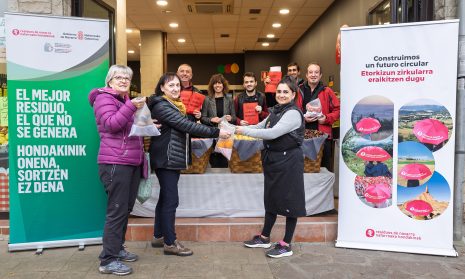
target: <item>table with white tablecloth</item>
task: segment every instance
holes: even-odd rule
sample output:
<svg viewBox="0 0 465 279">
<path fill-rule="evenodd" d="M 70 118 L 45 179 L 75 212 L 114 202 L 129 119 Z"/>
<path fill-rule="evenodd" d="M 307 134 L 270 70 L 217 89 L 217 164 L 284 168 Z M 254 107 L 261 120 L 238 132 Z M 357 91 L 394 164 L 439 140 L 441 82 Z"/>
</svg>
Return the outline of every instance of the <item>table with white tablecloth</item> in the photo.
<svg viewBox="0 0 465 279">
<path fill-rule="evenodd" d="M 264 189 L 263 182 L 264 178 L 262 173 L 216 173 L 208 172 L 200 175 L 196 174 L 182 174 L 179 181 L 179 206 L 177 210 L 177 217 L 260 217 L 264 216 L 263 194 Z M 307 215 L 311 215 L 316 214 L 334 209 L 334 205 L 333 184 L 336 176 L 322 167 L 320 173 L 304 173 L 305 196 Z M 158 200 L 159 190 L 158 180 L 155 175 L 151 175 L 153 186 L 152 194 L 151 198 L 141 205 L 137 200 L 133 210 L 132 215 L 147 217 L 154 217 L 155 206 Z"/>
</svg>

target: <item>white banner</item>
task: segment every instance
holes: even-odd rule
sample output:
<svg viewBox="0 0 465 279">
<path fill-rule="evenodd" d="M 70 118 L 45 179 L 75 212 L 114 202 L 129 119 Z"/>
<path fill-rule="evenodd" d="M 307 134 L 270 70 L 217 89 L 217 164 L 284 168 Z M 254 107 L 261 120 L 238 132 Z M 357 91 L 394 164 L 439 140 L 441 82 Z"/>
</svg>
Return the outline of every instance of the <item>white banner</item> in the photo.
<svg viewBox="0 0 465 279">
<path fill-rule="evenodd" d="M 343 140 L 341 145 L 338 237 L 336 246 L 341 247 L 458 256 L 453 247 L 453 200 L 455 129 L 458 20 L 350 28 L 342 29 L 341 93 L 341 136 Z"/>
</svg>

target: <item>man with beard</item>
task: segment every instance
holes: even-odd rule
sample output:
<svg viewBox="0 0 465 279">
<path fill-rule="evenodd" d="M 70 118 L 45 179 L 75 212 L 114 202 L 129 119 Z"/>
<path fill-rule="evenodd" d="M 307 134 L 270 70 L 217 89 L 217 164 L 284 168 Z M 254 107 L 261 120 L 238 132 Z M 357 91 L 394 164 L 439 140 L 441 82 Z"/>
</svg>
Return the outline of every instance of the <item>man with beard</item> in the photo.
<svg viewBox="0 0 465 279">
<path fill-rule="evenodd" d="M 244 119 L 244 104 L 251 103 L 256 103 L 255 110 L 258 115 L 258 122 L 259 122 L 266 118 L 269 114 L 268 109 L 266 103 L 266 99 L 264 94 L 256 90 L 257 84 L 256 78 L 254 72 L 246 72 L 243 77 L 243 86 L 245 91 L 240 94 L 235 98 L 234 102 L 236 114 L 236 124 L 238 125 L 245 126 L 258 123 L 250 123 Z"/>
</svg>

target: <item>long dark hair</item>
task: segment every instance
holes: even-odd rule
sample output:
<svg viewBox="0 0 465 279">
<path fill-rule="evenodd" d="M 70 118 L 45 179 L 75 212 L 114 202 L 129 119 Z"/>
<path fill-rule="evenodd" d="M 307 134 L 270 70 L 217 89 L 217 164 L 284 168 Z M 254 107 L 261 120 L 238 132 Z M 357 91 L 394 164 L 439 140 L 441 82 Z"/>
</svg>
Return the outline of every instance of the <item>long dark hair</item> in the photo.
<svg viewBox="0 0 465 279">
<path fill-rule="evenodd" d="M 177 78 L 180 82 L 181 80 L 177 74 L 173 72 L 165 72 L 160 78 L 155 88 L 155 90 L 154 94 L 157 96 L 163 96 L 164 94 L 162 90 L 161 91 L 161 87 L 175 78 Z M 181 90 L 183 89 L 182 86 L 181 82 Z"/>
<path fill-rule="evenodd" d="M 223 87 L 223 94 L 226 95 L 229 91 L 229 84 L 228 82 L 222 74 L 215 74 L 211 76 L 208 87 L 208 96 L 211 96 L 209 97 L 214 98 L 215 94 L 214 96 L 215 92 L 213 86 L 216 83 L 222 83 Z"/>
</svg>

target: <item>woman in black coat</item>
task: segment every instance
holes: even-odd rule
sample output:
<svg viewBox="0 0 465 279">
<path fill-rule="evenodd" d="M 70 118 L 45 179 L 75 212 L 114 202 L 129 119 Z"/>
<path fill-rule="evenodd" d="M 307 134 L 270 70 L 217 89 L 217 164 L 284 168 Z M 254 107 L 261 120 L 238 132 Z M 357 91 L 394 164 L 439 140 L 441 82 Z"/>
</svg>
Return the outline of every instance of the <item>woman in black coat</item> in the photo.
<svg viewBox="0 0 465 279">
<path fill-rule="evenodd" d="M 179 77 L 174 73 L 165 73 L 160 79 L 155 90 L 155 95 L 150 97 L 148 106 L 151 111 L 152 118 L 157 119 L 161 126 L 161 135 L 156 137 L 152 137 L 149 149 L 152 169 L 154 169 L 160 184 L 160 193 L 155 212 L 154 235 L 152 242 L 152 247 L 164 247 L 164 253 L 169 255 L 188 256 L 194 254 L 191 250 L 184 247 L 180 242 L 176 240 L 175 225 L 175 213 L 179 202 L 178 189 L 178 182 L 180 175 L 180 170 L 188 168 L 190 151 L 189 144 L 190 139 L 189 135 L 207 138 L 228 138 L 231 134 L 217 128 L 203 125 L 188 120 L 185 107 L 180 99 L 181 86 Z"/>
</svg>

